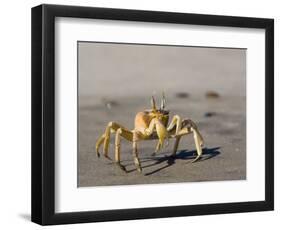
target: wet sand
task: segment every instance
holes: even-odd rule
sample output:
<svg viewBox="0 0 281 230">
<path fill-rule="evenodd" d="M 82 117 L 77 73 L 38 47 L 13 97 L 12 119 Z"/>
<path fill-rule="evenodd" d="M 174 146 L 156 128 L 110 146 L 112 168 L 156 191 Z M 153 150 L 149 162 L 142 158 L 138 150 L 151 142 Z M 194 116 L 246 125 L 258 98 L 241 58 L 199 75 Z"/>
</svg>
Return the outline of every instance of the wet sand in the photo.
<svg viewBox="0 0 281 230">
<path fill-rule="evenodd" d="M 133 122 L 135 111 L 139 111 L 145 99 L 137 98 L 125 98 L 115 99 L 117 105 L 112 105 L 111 110 L 104 104 L 93 106 L 85 104 L 80 106 L 79 141 L 79 158 L 78 168 L 79 186 L 117 185 L 128 184 L 143 184 L 176 182 L 199 181 L 226 180 L 237 180 L 246 178 L 246 144 L 245 140 L 246 136 L 246 130 L 245 115 L 241 114 L 245 108 L 231 97 L 224 96 L 218 99 L 207 99 L 203 97 L 193 98 L 185 98 L 179 99 L 175 97 L 169 100 L 169 107 L 173 114 L 178 114 L 182 116 L 191 118 L 197 123 L 205 141 L 203 157 L 199 162 L 191 163 L 196 154 L 193 136 L 189 135 L 182 138 L 175 160 L 169 157 L 175 140 L 171 139 L 168 146 L 163 149 L 154 157 L 151 156 L 156 145 L 156 141 L 144 141 L 139 143 L 139 154 L 143 169 L 142 174 L 138 173 L 133 162 L 132 151 L 132 143 L 122 139 L 121 146 L 121 157 L 122 163 L 127 169 L 128 173 L 124 173 L 112 162 L 102 156 L 98 158 L 95 153 L 94 148 L 95 142 L 99 136 L 103 133 L 108 121 L 115 121 L 130 129 L 133 129 Z M 114 159 L 114 135 L 111 136 L 109 155 Z M 231 105 L 231 112 L 224 109 Z M 85 101 L 92 101 L 88 97 Z M 208 116 L 206 113 L 213 114 Z"/>
<path fill-rule="evenodd" d="M 164 87 L 167 99 L 167 107 L 170 111 L 170 117 L 177 114 L 184 118 L 191 118 L 197 125 L 205 141 L 202 160 L 194 163 L 190 163 L 195 156 L 195 145 L 192 135 L 184 136 L 181 140 L 175 160 L 169 156 L 172 151 L 174 140 L 170 140 L 169 146 L 164 148 L 155 157 L 151 156 L 156 146 L 156 141 L 143 141 L 139 143 L 139 155 L 143 170 L 142 174 L 137 171 L 134 164 L 132 154 L 132 144 L 122 138 L 121 143 L 121 160 L 128 172 L 124 172 L 112 162 L 102 156 L 97 158 L 94 147 L 97 138 L 103 133 L 108 122 L 113 121 L 117 122 L 129 129 L 133 129 L 134 119 L 136 113 L 150 108 L 150 97 L 152 93 L 152 88 L 146 86 L 147 78 L 131 87 L 132 83 L 121 84 L 106 82 L 105 72 L 117 75 L 122 81 L 129 76 L 121 77 L 127 73 L 125 69 L 122 76 L 117 74 L 121 71 L 108 70 L 104 71 L 104 66 L 94 62 L 98 57 L 111 63 L 130 63 L 129 50 L 121 60 L 119 56 L 112 60 L 108 60 L 115 55 L 102 56 L 106 51 L 98 46 L 93 46 L 89 44 L 83 44 L 80 51 L 79 78 L 79 127 L 78 138 L 79 142 L 78 161 L 78 187 L 89 186 L 122 185 L 189 182 L 202 181 L 239 180 L 246 179 L 246 129 L 245 56 L 245 52 L 237 50 L 221 50 L 206 49 L 200 50 L 202 56 L 193 48 L 189 53 L 190 57 L 185 56 L 186 63 L 194 62 L 193 68 L 185 65 L 177 66 L 177 71 L 181 73 L 181 68 L 192 72 L 187 76 L 194 76 L 199 75 L 196 82 L 196 78 L 178 75 L 171 78 L 170 72 L 165 75 L 154 75 L 154 82 L 161 82 L 160 86 L 154 87 L 158 101 Z M 114 135 L 111 136 L 109 155 L 114 158 Z M 196 69 L 193 53 L 197 55 L 198 62 L 205 58 L 202 65 Z M 218 97 L 210 95 L 205 95 L 209 89 L 219 93 Z M 191 79 L 191 84 L 183 85 L 183 79 Z M 145 70 L 148 72 L 156 70 L 152 68 Z M 215 56 L 215 63 L 209 64 Z M 183 57 L 177 52 L 177 57 Z M 96 89 L 91 92 L 91 86 Z M 93 56 L 93 51 L 97 57 Z M 219 64 L 223 61 L 224 65 Z"/>
</svg>

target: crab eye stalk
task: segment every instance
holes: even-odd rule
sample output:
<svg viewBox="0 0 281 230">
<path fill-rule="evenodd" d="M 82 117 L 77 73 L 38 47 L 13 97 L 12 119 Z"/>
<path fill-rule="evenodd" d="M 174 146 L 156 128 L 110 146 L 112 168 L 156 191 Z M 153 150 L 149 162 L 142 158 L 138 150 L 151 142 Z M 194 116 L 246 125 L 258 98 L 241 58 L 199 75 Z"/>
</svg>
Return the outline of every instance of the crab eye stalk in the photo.
<svg viewBox="0 0 281 230">
<path fill-rule="evenodd" d="M 164 110 L 166 105 L 166 101 L 164 91 L 162 94 L 161 104 L 160 109 L 163 110 Z"/>
<path fill-rule="evenodd" d="M 152 95 L 151 100 L 151 106 L 153 111 L 156 111 L 156 105 L 154 97 Z"/>
</svg>

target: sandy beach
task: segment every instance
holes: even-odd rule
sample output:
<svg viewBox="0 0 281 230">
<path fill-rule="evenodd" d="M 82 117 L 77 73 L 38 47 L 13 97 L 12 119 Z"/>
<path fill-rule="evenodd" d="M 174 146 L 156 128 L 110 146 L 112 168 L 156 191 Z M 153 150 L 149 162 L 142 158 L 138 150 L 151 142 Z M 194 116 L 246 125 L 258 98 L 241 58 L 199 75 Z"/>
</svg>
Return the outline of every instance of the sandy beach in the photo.
<svg viewBox="0 0 281 230">
<path fill-rule="evenodd" d="M 183 47 L 173 47 L 87 43 L 81 42 L 79 46 L 79 69 L 78 73 L 79 85 L 79 99 L 78 116 L 79 126 L 78 139 L 79 143 L 78 160 L 78 187 L 91 186 L 122 185 L 210 181 L 231 180 L 242 180 L 246 178 L 246 51 L 242 49 L 226 49 Z M 163 149 L 155 156 L 151 156 L 156 146 L 156 141 L 143 141 L 139 143 L 139 154 L 143 169 L 141 175 L 135 168 L 132 155 L 132 143 L 122 139 L 121 144 L 121 162 L 127 168 L 127 173 L 120 170 L 114 163 L 102 156 L 97 158 L 94 147 L 97 138 L 103 133 L 108 122 L 115 121 L 129 129 L 133 129 L 135 113 L 150 108 L 150 98 L 153 93 L 159 102 L 162 91 L 165 91 L 167 99 L 167 108 L 170 112 L 170 117 L 177 114 L 184 118 L 191 118 L 197 125 L 205 140 L 202 160 L 194 163 L 190 163 L 195 156 L 195 146 L 192 134 L 182 138 L 176 158 L 170 158 L 174 140 L 170 140 L 169 146 Z M 114 159 L 114 135 L 111 137 L 109 155 Z M 210 90 L 218 94 L 205 96 Z"/>
</svg>

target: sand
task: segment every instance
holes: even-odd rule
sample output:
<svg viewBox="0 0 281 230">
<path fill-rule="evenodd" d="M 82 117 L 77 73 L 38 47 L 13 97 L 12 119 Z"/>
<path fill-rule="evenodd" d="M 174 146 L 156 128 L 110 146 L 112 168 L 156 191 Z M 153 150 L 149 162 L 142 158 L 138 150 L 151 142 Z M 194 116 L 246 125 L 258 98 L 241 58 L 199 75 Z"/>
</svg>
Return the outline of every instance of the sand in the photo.
<svg viewBox="0 0 281 230">
<path fill-rule="evenodd" d="M 122 185 L 168 183 L 210 181 L 233 180 L 246 180 L 246 94 L 245 89 L 246 75 L 245 50 L 234 49 L 176 48 L 171 47 L 167 49 L 144 46 L 140 49 L 133 46 L 108 45 L 91 43 L 82 43 L 79 52 L 79 123 L 78 142 L 78 187 L 91 186 Z M 199 162 L 191 163 L 195 156 L 195 147 L 192 135 L 185 136 L 180 143 L 179 149 L 175 158 L 170 157 L 173 146 L 174 140 L 170 140 L 169 146 L 164 148 L 155 157 L 151 156 L 156 145 L 156 141 L 144 141 L 139 143 L 139 149 L 143 172 L 139 173 L 135 167 L 132 155 L 132 143 L 122 139 L 121 146 L 121 156 L 122 164 L 127 168 L 127 173 L 123 172 L 111 161 L 103 157 L 97 158 L 94 147 L 97 139 L 103 132 L 108 122 L 113 121 L 118 122 L 129 129 L 133 129 L 134 117 L 137 112 L 150 108 L 150 96 L 154 93 L 159 100 L 164 89 L 167 99 L 167 107 L 170 111 L 171 116 L 177 114 L 184 118 L 191 118 L 198 126 L 205 140 L 203 156 Z M 114 159 L 114 135 L 112 135 L 109 155 Z M 206 97 L 206 91 L 215 91 L 220 96 Z M 143 76 L 140 81 L 139 75 Z M 149 54 L 149 58 L 144 58 Z M 139 58 L 143 62 L 138 62 Z"/>
</svg>

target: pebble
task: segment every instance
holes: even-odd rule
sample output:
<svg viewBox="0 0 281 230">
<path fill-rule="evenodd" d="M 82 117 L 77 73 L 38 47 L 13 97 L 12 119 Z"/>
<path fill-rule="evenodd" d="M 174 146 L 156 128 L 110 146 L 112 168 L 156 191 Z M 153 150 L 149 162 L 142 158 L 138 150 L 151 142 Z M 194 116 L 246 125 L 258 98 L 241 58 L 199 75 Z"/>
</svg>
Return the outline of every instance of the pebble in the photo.
<svg viewBox="0 0 281 230">
<path fill-rule="evenodd" d="M 216 115 L 216 113 L 214 112 L 207 112 L 203 115 L 206 117 L 211 117 Z"/>
<path fill-rule="evenodd" d="M 179 98 L 188 98 L 189 97 L 189 93 L 185 92 L 178 92 L 177 94 L 176 92 L 176 97 Z"/>
<path fill-rule="evenodd" d="M 218 93 L 214 91 L 210 91 L 206 92 L 205 96 L 208 98 L 210 98 L 215 99 L 220 97 L 219 93 Z"/>
<path fill-rule="evenodd" d="M 111 107 L 115 107 L 119 106 L 119 103 L 117 101 L 111 100 L 102 99 L 102 103 L 108 108 L 106 109 L 110 109 L 109 110 L 113 108 Z"/>
</svg>

